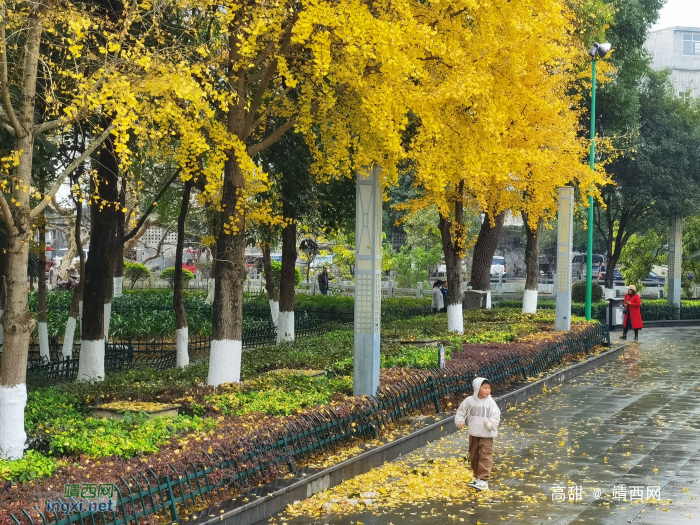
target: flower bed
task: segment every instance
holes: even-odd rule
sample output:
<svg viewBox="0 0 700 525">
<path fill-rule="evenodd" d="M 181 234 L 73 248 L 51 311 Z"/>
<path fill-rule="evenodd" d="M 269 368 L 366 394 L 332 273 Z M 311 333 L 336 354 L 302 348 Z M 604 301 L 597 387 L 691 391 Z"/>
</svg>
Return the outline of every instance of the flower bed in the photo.
<svg viewBox="0 0 700 525">
<path fill-rule="evenodd" d="M 192 465 L 213 468 L 208 477 L 211 484 L 227 478 L 237 490 L 278 476 L 290 467 L 289 449 L 281 449 L 280 432 L 291 433 L 292 465 L 312 456 L 333 446 L 364 437 L 417 409 L 456 399 L 467 391 L 474 373 L 485 370 L 494 380 L 494 389 L 502 388 L 561 359 L 566 352 L 557 346 L 562 336 L 551 332 L 550 312 L 529 316 L 503 310 L 465 314 L 465 326 L 471 327 L 466 335 L 440 337 L 455 353 L 448 373 L 435 378 L 435 389 L 428 389 L 427 377 L 433 373 L 396 367 L 382 370 L 382 384 L 393 383 L 396 387 L 379 395 L 374 401 L 351 397 L 352 381 L 341 364 L 352 356 L 352 332 L 342 331 L 285 345 L 259 349 L 244 353 L 243 369 L 249 380 L 239 385 L 226 385 L 215 390 L 202 384 L 207 372 L 206 363 L 179 370 L 156 371 L 139 370 L 116 374 L 99 383 L 74 383 L 30 392 L 26 424 L 32 439 L 26 458 L 18 462 L 0 462 L 1 477 L 13 481 L 14 489 L 0 493 L 0 524 L 9 523 L 7 511 L 18 515 L 18 508 L 31 508 L 39 494 L 61 490 L 64 483 L 87 479 L 112 480 L 151 468 L 157 477 L 173 474 L 170 463 L 181 473 Z M 178 404 L 182 406 L 179 418 L 150 418 L 136 413 L 118 422 L 82 417 L 92 405 L 118 401 L 123 408 L 130 402 Z M 383 344 L 383 365 L 412 356 L 417 366 L 434 367 L 438 353 L 422 354 L 426 349 L 404 348 L 397 343 Z M 494 341 L 501 341 L 503 326 L 523 326 L 515 344 L 499 343 L 490 347 L 469 341 L 477 331 L 476 319 L 492 333 Z M 290 368 L 301 364 L 316 371 L 328 369 L 330 374 L 317 376 L 297 371 L 264 372 L 270 368 Z M 430 333 L 444 315 L 406 322 Z M 223 459 L 237 457 L 238 469 L 234 478 L 217 468 Z M 584 341 L 588 335 L 580 330 L 598 330 L 595 325 L 576 324 L 572 337 Z M 323 442 L 308 429 L 325 421 Z M 295 438 L 294 432 L 307 432 L 304 438 Z M 388 401 L 392 395 L 401 396 L 398 400 Z M 33 484 L 20 482 L 36 478 Z"/>
</svg>

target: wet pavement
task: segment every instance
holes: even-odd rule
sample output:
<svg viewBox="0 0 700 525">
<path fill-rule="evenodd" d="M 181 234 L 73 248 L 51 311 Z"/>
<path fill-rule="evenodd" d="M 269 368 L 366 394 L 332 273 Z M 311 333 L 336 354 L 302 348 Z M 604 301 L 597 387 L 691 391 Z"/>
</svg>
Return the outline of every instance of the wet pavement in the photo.
<svg viewBox="0 0 700 525">
<path fill-rule="evenodd" d="M 564 524 L 651 524 L 700 523 L 700 328 L 669 328 L 643 331 L 639 343 L 630 344 L 620 360 L 590 372 L 503 413 L 500 434 L 495 443 L 495 462 L 490 492 L 477 493 L 465 485 L 472 479 L 465 459 L 468 439 L 465 432 L 458 432 L 415 452 L 401 461 L 388 464 L 297 505 L 294 510 L 271 519 L 269 523 L 313 524 L 432 524 L 475 523 Z M 368 500 L 367 505 L 354 503 L 356 498 Z"/>
</svg>

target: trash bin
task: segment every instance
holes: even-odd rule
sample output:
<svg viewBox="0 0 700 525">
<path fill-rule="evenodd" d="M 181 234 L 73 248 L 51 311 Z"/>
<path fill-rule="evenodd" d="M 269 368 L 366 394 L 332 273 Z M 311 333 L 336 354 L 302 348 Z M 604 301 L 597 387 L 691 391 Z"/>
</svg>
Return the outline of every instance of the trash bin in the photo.
<svg viewBox="0 0 700 525">
<path fill-rule="evenodd" d="M 625 298 L 608 298 L 609 305 L 608 310 L 608 323 L 610 328 L 623 325 L 623 309 L 622 304 Z"/>
<path fill-rule="evenodd" d="M 463 309 L 477 309 L 486 308 L 486 300 L 487 292 L 480 290 L 465 290 L 464 293 L 463 305 Z"/>
</svg>

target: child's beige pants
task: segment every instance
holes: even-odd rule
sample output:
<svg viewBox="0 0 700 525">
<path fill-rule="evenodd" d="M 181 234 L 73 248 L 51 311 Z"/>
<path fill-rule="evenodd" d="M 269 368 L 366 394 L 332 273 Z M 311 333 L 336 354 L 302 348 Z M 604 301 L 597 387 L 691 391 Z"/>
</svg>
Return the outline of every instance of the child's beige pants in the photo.
<svg viewBox="0 0 700 525">
<path fill-rule="evenodd" d="M 489 479 L 493 464 L 493 438 L 476 437 L 469 435 L 469 456 L 473 472 L 476 479 L 488 481 Z"/>
</svg>

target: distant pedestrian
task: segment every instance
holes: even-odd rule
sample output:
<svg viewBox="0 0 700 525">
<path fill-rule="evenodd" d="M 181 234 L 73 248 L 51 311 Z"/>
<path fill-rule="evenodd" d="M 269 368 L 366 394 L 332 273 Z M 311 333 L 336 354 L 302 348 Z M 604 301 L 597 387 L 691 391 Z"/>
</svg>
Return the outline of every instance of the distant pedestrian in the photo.
<svg viewBox="0 0 700 525">
<path fill-rule="evenodd" d="M 321 274 L 319 274 L 318 279 L 320 290 L 323 295 L 327 295 L 329 287 L 329 283 L 328 270 L 327 266 L 324 266 Z"/>
<path fill-rule="evenodd" d="M 444 298 L 442 292 L 442 287 L 443 281 L 438 279 L 433 285 L 432 309 L 434 314 L 441 312 L 444 306 Z"/>
<path fill-rule="evenodd" d="M 488 484 L 493 464 L 493 442 L 497 434 L 497 430 L 500 423 L 500 410 L 491 396 L 491 388 L 488 379 L 481 377 L 473 379 L 473 395 L 468 396 L 460 405 L 455 416 L 455 423 L 458 429 L 464 428 L 465 422 L 468 428 L 469 444 L 469 457 L 475 480 L 468 485 L 479 490 L 488 490 Z"/>
<path fill-rule="evenodd" d="M 446 280 L 444 281 L 443 282 L 441 292 L 443 296 L 443 307 L 440 312 L 447 312 L 448 296 L 448 281 Z"/>
<path fill-rule="evenodd" d="M 623 334 L 620 338 L 626 340 L 627 338 L 627 334 L 630 328 L 634 330 L 634 340 L 638 340 L 638 333 L 639 329 L 643 328 L 643 324 L 641 314 L 641 306 L 642 302 L 640 297 L 637 293 L 635 285 L 628 286 L 628 291 L 623 302 L 623 307 L 625 312 L 623 326 Z"/>
</svg>

